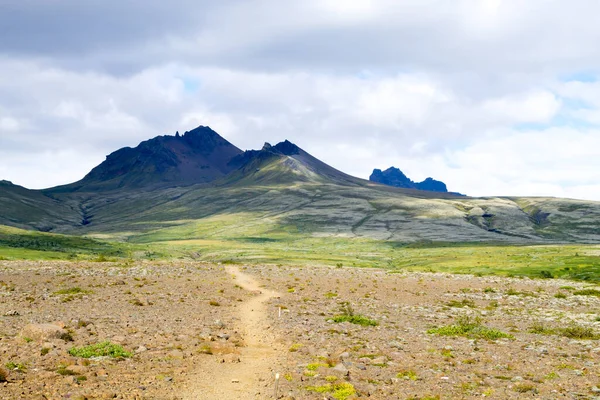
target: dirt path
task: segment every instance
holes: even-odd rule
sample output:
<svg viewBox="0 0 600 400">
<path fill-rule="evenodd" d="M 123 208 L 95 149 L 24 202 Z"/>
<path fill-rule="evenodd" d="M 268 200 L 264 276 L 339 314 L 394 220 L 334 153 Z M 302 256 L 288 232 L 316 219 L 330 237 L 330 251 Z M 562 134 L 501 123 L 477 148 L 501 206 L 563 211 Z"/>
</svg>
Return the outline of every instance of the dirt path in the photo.
<svg viewBox="0 0 600 400">
<path fill-rule="evenodd" d="M 260 287 L 257 281 L 234 266 L 227 266 L 226 271 L 235 277 L 235 282 L 246 290 L 258 293 L 256 297 L 241 304 L 238 311 L 240 326 L 246 346 L 241 349 L 240 363 L 221 363 L 215 358 L 200 367 L 198 371 L 194 373 L 189 384 L 189 388 L 182 398 L 192 400 L 199 400 L 248 399 L 252 398 L 267 399 L 273 398 L 274 383 L 274 373 L 273 368 L 277 354 L 275 338 L 269 327 L 267 316 L 268 309 L 266 302 L 273 297 L 277 297 L 278 293 Z"/>
</svg>

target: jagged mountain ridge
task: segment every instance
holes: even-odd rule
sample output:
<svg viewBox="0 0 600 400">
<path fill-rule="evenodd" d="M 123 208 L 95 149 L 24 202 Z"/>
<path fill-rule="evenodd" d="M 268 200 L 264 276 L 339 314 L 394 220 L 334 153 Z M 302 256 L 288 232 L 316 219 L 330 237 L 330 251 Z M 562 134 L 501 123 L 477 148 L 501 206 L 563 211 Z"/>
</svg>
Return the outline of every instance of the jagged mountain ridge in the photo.
<svg viewBox="0 0 600 400">
<path fill-rule="evenodd" d="M 67 185 L 47 190 L 47 192 L 66 191 L 88 191 L 111 190 L 122 188 L 148 188 L 195 184 L 210 182 L 224 176 L 233 171 L 235 167 L 229 164 L 231 159 L 243 153 L 241 150 L 223 138 L 209 127 L 200 126 L 179 136 L 179 132 L 174 136 L 164 135 L 142 142 L 135 148 L 128 147 L 122 148 L 108 155 L 105 161 L 93 169 L 80 181 Z"/>
<path fill-rule="evenodd" d="M 291 236 L 365 238 L 390 242 L 457 242 L 558 243 L 575 242 L 600 243 L 600 203 L 565 199 L 538 198 L 468 198 L 447 193 L 391 187 L 350 176 L 324 163 L 287 140 L 272 146 L 267 144 L 260 150 L 242 152 L 207 127 L 200 127 L 199 142 L 193 145 L 183 142 L 206 160 L 210 154 L 223 154 L 215 143 L 230 149 L 232 156 L 217 157 L 213 169 L 220 172 L 213 175 L 203 174 L 202 163 L 190 164 L 199 176 L 190 175 L 183 179 L 181 174 L 156 172 L 156 161 L 151 172 L 140 169 L 140 159 L 130 156 L 132 148 L 123 152 L 126 168 L 109 163 L 97 167 L 78 183 L 40 191 L 30 190 L 12 185 L 0 185 L 0 224 L 71 234 L 97 235 L 131 241 L 142 240 L 178 240 L 228 234 L 234 237 L 285 235 Z M 183 136 L 163 136 L 147 141 L 159 160 L 167 160 L 165 170 L 178 172 L 179 161 L 168 157 L 174 144 L 181 143 Z M 113 158 L 118 161 L 122 155 L 117 151 Z M 202 134 L 215 139 L 204 141 Z M 140 175 L 148 180 L 136 180 Z M 209 143 L 204 150 L 201 143 Z M 143 156 L 151 157 L 141 150 Z"/>
<path fill-rule="evenodd" d="M 436 180 L 430 177 L 421 182 L 414 182 L 409 178 L 399 169 L 393 166 L 383 171 L 380 169 L 374 169 L 369 178 L 370 181 L 396 187 L 422 190 L 446 193 L 448 192 L 446 184 L 444 182 Z"/>
</svg>

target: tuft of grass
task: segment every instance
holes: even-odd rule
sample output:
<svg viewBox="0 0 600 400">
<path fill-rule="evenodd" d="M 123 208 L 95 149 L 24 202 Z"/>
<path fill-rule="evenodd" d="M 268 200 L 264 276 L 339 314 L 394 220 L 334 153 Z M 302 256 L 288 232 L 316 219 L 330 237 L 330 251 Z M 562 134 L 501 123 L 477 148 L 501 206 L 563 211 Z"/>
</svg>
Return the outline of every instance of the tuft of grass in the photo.
<svg viewBox="0 0 600 400">
<path fill-rule="evenodd" d="M 514 384 L 513 390 L 519 393 L 528 393 L 526 392 L 538 393 L 538 392 L 537 388 L 533 385 L 528 383 L 519 383 L 515 385 Z"/>
<path fill-rule="evenodd" d="M 460 308 L 468 307 L 471 308 L 476 308 L 476 305 L 473 300 L 467 299 L 463 299 L 459 301 L 457 300 L 452 300 L 446 303 L 447 307 Z"/>
<path fill-rule="evenodd" d="M 600 290 L 594 289 L 581 289 L 583 290 L 574 291 L 573 294 L 576 295 L 593 296 L 600 297 Z"/>
<path fill-rule="evenodd" d="M 54 371 L 63 376 L 69 376 L 76 375 L 76 373 L 66 368 L 69 366 L 67 365 L 62 364 Z"/>
<path fill-rule="evenodd" d="M 27 369 L 26 365 L 22 363 L 9 362 L 5 364 L 5 367 L 9 370 L 15 371 L 23 373 L 27 371 Z"/>
<path fill-rule="evenodd" d="M 198 352 L 202 354 L 206 354 L 211 355 L 214 353 L 210 344 L 204 344 L 199 348 Z"/>
<path fill-rule="evenodd" d="M 310 371 L 315 371 L 320 367 L 329 367 L 329 365 L 324 363 L 312 363 L 307 365 L 306 369 Z"/>
<path fill-rule="evenodd" d="M 528 332 L 535 334 L 548 335 L 552 335 L 556 334 L 556 330 L 548 327 L 543 324 L 538 322 L 539 323 L 534 323 L 528 330 Z"/>
<path fill-rule="evenodd" d="M 377 326 L 378 322 L 361 315 L 355 313 L 349 301 L 340 303 L 340 308 L 341 314 L 334 316 L 333 321 L 337 323 L 345 322 L 349 322 L 355 324 L 363 326 Z"/>
<path fill-rule="evenodd" d="M 78 347 L 74 347 L 69 350 L 69 354 L 75 357 L 89 358 L 94 357 L 99 357 L 106 356 L 116 358 L 120 357 L 127 358 L 132 356 L 132 353 L 125 351 L 121 345 L 111 343 L 110 341 L 106 341 L 95 344 L 86 346 Z"/>
<path fill-rule="evenodd" d="M 214 306 L 220 306 L 220 303 L 216 301 L 212 300 L 210 302 L 209 300 L 209 305 Z"/>
<path fill-rule="evenodd" d="M 559 292 L 555 294 L 554 297 L 558 299 L 563 299 L 567 298 L 567 295 L 566 294 L 562 292 Z"/>
<path fill-rule="evenodd" d="M 600 339 L 600 334 L 598 334 L 590 327 L 581 326 L 576 324 L 572 324 L 568 326 L 560 328 L 556 328 L 548 327 L 540 323 L 536 323 L 527 330 L 531 333 L 546 335 L 556 335 L 565 337 L 573 339 L 586 340 L 595 340 Z"/>
<path fill-rule="evenodd" d="M 57 295 L 70 295 L 85 294 L 90 293 L 90 291 L 83 289 L 79 287 L 73 287 L 71 288 L 67 288 L 56 291 L 52 294 Z"/>
<path fill-rule="evenodd" d="M 403 370 L 399 372 L 398 371 L 397 378 L 408 380 L 415 381 L 418 379 L 418 376 L 415 371 L 411 370 Z"/>
<path fill-rule="evenodd" d="M 303 345 L 299 343 L 295 343 L 291 345 L 288 351 L 291 352 L 297 352 Z"/>
<path fill-rule="evenodd" d="M 472 338 L 478 338 L 492 340 L 503 338 L 514 339 L 513 335 L 501 331 L 493 328 L 489 328 L 481 324 L 480 318 L 460 317 L 454 325 L 449 325 L 437 328 L 429 329 L 426 333 L 435 334 L 442 336 L 460 336 Z"/>
<path fill-rule="evenodd" d="M 347 382 L 332 384 L 331 383 L 321 386 L 311 386 L 307 387 L 307 391 L 313 391 L 319 393 L 329 393 L 334 399 L 339 400 L 346 400 L 347 398 L 356 394 L 356 391 L 353 385 Z"/>
<path fill-rule="evenodd" d="M 374 320 L 368 318 L 361 315 L 338 315 L 333 318 L 333 321 L 337 323 L 346 322 L 363 326 L 377 326 L 378 322 Z"/>
<path fill-rule="evenodd" d="M 600 335 L 595 332 L 592 328 L 573 324 L 564 328 L 560 328 L 558 331 L 560 335 L 565 337 L 574 339 L 591 340 L 596 340 L 600 339 Z"/>
</svg>

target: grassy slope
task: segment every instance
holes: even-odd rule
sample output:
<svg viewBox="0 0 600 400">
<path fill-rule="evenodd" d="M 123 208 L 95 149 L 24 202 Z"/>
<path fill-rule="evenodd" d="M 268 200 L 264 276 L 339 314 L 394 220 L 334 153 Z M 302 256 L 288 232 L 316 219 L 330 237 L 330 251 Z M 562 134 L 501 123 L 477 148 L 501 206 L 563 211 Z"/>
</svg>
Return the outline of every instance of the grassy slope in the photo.
<svg viewBox="0 0 600 400">
<path fill-rule="evenodd" d="M 493 273 L 541 276 L 541 271 L 550 271 L 552 275 L 595 280 L 598 275 L 598 249 L 591 245 L 543 246 L 539 244 L 600 242 L 600 203 L 547 198 L 468 198 L 380 186 L 327 169 L 327 178 L 314 172 L 322 167 L 307 154 L 296 157 L 271 158 L 243 173 L 209 185 L 201 185 L 146 192 L 142 191 L 108 192 L 99 197 L 84 193 L 55 195 L 63 200 L 61 206 L 85 212 L 92 223 L 84 226 L 62 225 L 63 232 L 104 239 L 77 243 L 59 241 L 58 256 L 72 252 L 86 254 L 125 254 L 138 251 L 151 256 L 155 254 L 215 261 L 342 265 L 456 272 Z M 10 253 L 16 258 L 14 243 L 0 242 L 0 255 Z M 57 253 L 51 246 L 35 244 L 26 248 Z M 20 232 L 12 234 L 30 241 L 32 233 Z M 42 236 L 44 240 L 52 242 L 57 236 Z M 105 239 L 132 243 L 108 243 Z M 41 255 L 22 253 L 25 258 Z"/>
<path fill-rule="evenodd" d="M 92 239 L 83 237 L 24 230 L 0 225 L 0 258 L 5 259 L 77 259 L 81 258 L 88 259 L 92 258 L 99 259 L 110 257 L 129 257 L 138 252 L 143 251 L 144 247 L 122 243 Z"/>
<path fill-rule="evenodd" d="M 41 191 L 30 190 L 20 186 L 11 184 L 4 181 L 0 181 L 0 224 L 15 226 L 26 229 L 45 230 L 53 230 L 57 225 L 66 226 L 75 226 L 81 222 L 81 217 L 77 208 L 73 208 L 69 205 L 45 195 Z"/>
</svg>

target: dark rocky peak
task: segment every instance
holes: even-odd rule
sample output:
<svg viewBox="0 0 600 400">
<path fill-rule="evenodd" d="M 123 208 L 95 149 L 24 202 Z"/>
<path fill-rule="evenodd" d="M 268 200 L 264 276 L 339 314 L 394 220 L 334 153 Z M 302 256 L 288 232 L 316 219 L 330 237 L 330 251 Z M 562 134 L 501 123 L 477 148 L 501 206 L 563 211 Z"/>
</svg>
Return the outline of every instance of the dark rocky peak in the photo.
<svg viewBox="0 0 600 400">
<path fill-rule="evenodd" d="M 399 169 L 394 167 L 391 167 L 383 171 L 379 169 L 374 169 L 369 179 L 371 181 L 372 181 L 392 186 L 403 187 L 413 187 L 414 183 Z"/>
<path fill-rule="evenodd" d="M 274 149 L 281 153 L 282 154 L 290 156 L 292 155 L 296 155 L 300 153 L 300 148 L 296 145 L 287 140 L 283 141 L 285 142 L 281 142 L 274 146 Z"/>
<path fill-rule="evenodd" d="M 175 138 L 181 139 L 184 141 L 192 148 L 198 150 L 203 153 L 209 153 L 219 146 L 226 146 L 231 144 L 214 131 L 209 126 L 200 126 L 190 131 L 186 131 L 183 135 L 178 137 L 176 133 Z"/>
<path fill-rule="evenodd" d="M 417 188 L 421 190 L 424 190 L 440 192 L 446 192 L 448 191 L 445 183 L 442 182 L 434 179 L 430 177 L 427 177 L 423 182 L 417 183 L 416 184 Z"/>
<path fill-rule="evenodd" d="M 387 185 L 396 187 L 414 189 L 438 192 L 448 192 L 446 185 L 442 182 L 429 177 L 422 182 L 415 182 L 410 179 L 399 169 L 394 167 L 391 167 L 383 171 L 379 169 L 374 169 L 369 179 L 371 181 Z"/>
<path fill-rule="evenodd" d="M 0 185 L 11 186 L 15 186 L 11 181 L 5 180 L 0 180 Z"/>
<path fill-rule="evenodd" d="M 63 190 L 98 190 L 103 189 L 112 190 L 124 187 L 149 187 L 185 185 L 210 182 L 227 174 L 235 168 L 228 166 L 229 160 L 243 152 L 219 135 L 209 127 L 200 126 L 181 135 L 177 132 L 173 135 L 163 135 L 141 142 L 136 148 L 126 147 L 118 150 L 108 155 L 105 161 L 96 167 L 81 180 Z"/>
<path fill-rule="evenodd" d="M 229 165 L 238 168 L 243 167 L 256 160 L 265 160 L 273 157 L 290 156 L 300 154 L 301 149 L 296 145 L 286 140 L 273 146 L 266 141 L 261 150 L 248 150 L 232 159 L 228 164 Z"/>
</svg>

